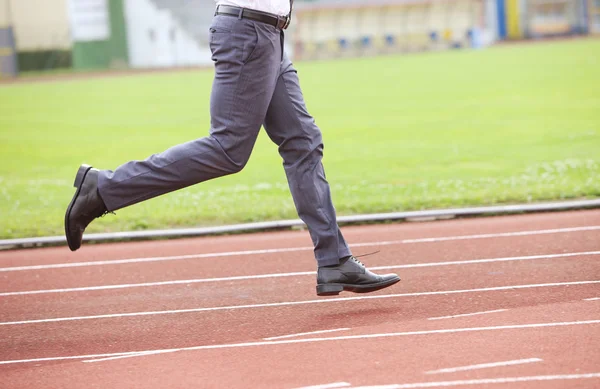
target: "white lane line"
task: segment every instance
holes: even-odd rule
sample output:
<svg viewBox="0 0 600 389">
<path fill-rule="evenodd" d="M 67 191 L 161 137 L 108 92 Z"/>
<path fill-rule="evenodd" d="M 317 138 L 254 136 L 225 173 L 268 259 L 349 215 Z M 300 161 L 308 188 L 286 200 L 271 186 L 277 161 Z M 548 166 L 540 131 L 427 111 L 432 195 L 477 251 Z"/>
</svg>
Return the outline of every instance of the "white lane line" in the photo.
<svg viewBox="0 0 600 389">
<path fill-rule="evenodd" d="M 446 241 L 480 239 L 502 237 L 528 236 L 533 235 L 555 234 L 559 233 L 576 232 L 600 230 L 600 226 L 583 226 L 581 227 L 565 228 L 541 230 L 523 231 L 517 232 L 499 233 L 483 234 L 459 236 L 455 236 L 432 238 L 408 239 L 402 241 L 402 243 L 424 243 Z"/>
<path fill-rule="evenodd" d="M 427 371 L 426 374 L 452 373 L 456 372 L 472 370 L 490 368 L 508 366 L 531 363 L 544 361 L 539 358 L 529 358 L 527 359 L 523 359 L 506 361 L 498 362 L 477 364 L 465 366 L 450 368 L 446 368 L 437 370 Z"/>
<path fill-rule="evenodd" d="M 56 289 L 23 291 L 11 292 L 1 292 L 0 297 L 40 294 L 81 292 L 132 288 L 165 286 L 187 284 L 236 281 L 303 276 L 314 276 L 316 271 L 308 271 L 306 272 L 278 273 L 255 275 L 197 279 L 163 281 L 142 283 L 128 284 L 105 285 Z M 386 270 L 429 267 L 448 266 L 465 265 L 486 263 L 546 259 L 566 258 L 570 257 L 600 255 L 600 251 L 592 251 L 588 252 L 582 252 L 525 256 L 493 258 L 458 261 L 423 263 L 372 267 L 371 270 Z"/>
<path fill-rule="evenodd" d="M 344 382 L 335 382 L 337 383 L 324 384 L 318 385 L 308 386 L 297 388 L 295 389 L 333 389 L 337 388 L 350 387 L 351 385 L 350 383 Z"/>
<path fill-rule="evenodd" d="M 241 256 L 291 252 L 315 250 L 313 246 L 307 246 L 303 247 L 254 250 L 223 252 L 174 256 L 148 257 L 114 260 L 97 261 L 64 263 L 44 265 L 37 265 L 0 268 L 0 272 L 37 270 L 76 267 L 97 266 L 125 264 L 134 263 L 167 261 L 191 259 L 198 259 L 222 257 Z M 402 244 L 427 243 L 458 240 L 481 239 L 490 238 L 538 235 L 600 230 L 600 226 L 585 226 L 580 227 L 540 230 L 524 231 L 490 234 L 486 234 L 455 236 L 450 236 L 434 238 L 427 238 L 374 242 L 370 242 L 351 244 L 350 247 L 360 247 L 383 246 Z"/>
<path fill-rule="evenodd" d="M 436 317 L 429 318 L 426 320 L 437 320 L 454 318 L 458 317 L 462 317 L 480 315 L 484 314 L 500 312 L 507 311 L 507 309 L 500 309 L 496 310 L 484 311 L 479 312 L 463 314 L 451 315 L 450 316 Z"/>
<path fill-rule="evenodd" d="M 148 351 L 140 352 L 124 353 L 120 355 L 98 359 L 90 359 L 84 360 L 81 362 L 87 363 L 91 363 L 108 361 L 127 358 L 144 356 L 158 354 L 163 354 L 167 352 L 162 351 L 158 350 L 160 351 Z"/>
<path fill-rule="evenodd" d="M 200 254 L 194 254 L 175 256 L 151 257 L 126 259 L 85 262 L 62 263 L 46 265 L 38 265 L 0 268 L 0 272 L 31 270 L 35 270 L 78 267 L 112 265 L 135 263 L 168 261 L 190 259 L 216 258 L 220 257 L 241 256 L 256 255 L 274 253 L 282 253 L 300 251 L 314 250 L 314 247 L 307 247 L 255 250 L 223 252 Z"/>
<path fill-rule="evenodd" d="M 308 332 L 292 334 L 288 335 L 278 336 L 266 338 L 263 338 L 263 340 L 275 340 L 301 336 L 328 333 L 342 331 L 346 331 L 351 329 L 349 328 L 340 328 L 336 329 L 324 330 Z"/>
<path fill-rule="evenodd" d="M 276 278 L 300 276 L 315 275 L 314 271 L 309 272 L 278 273 L 270 274 L 255 275 L 245 276 L 239 276 L 212 278 L 196 279 L 178 280 L 128 284 L 105 285 L 86 287 L 82 287 L 42 290 L 36 290 L 16 292 L 4 292 L 0 293 L 0 297 L 28 295 L 39 294 L 62 293 L 106 290 L 123 289 L 145 287 L 167 286 L 172 285 L 183 285 L 200 283 L 250 280 Z"/>
<path fill-rule="evenodd" d="M 251 305 L 240 305 L 186 309 L 157 311 L 145 311 L 141 312 L 109 314 L 88 316 L 54 318 L 5 322 L 0 322 L 0 326 L 5 325 L 21 325 L 58 322 L 116 318 L 129 317 L 175 314 L 209 312 L 242 309 L 249 309 L 290 306 L 313 304 L 322 304 L 363 300 L 370 300 L 407 297 L 428 296 L 458 294 L 512 290 L 549 287 L 556 287 L 600 284 L 600 280 L 593 280 L 591 281 L 582 281 L 555 283 L 516 285 L 496 287 L 470 289 L 462 290 L 451 290 L 427 292 L 420 292 L 399 294 L 379 295 L 362 296 L 341 298 L 330 298 L 315 300 L 296 301 L 286 302 L 257 304 Z"/>
<path fill-rule="evenodd" d="M 592 298 L 584 299 L 584 301 L 593 301 L 600 300 L 600 297 L 595 297 L 597 298 Z"/>
<path fill-rule="evenodd" d="M 152 355 L 184 351 L 192 351 L 267 346 L 308 343 L 310 343 L 364 339 L 376 339 L 409 336 L 462 333 L 490 331 L 497 331 L 535 328 L 556 327 L 591 325 L 596 325 L 600 324 L 600 320 L 589 320 L 585 321 L 557 322 L 482 327 L 474 327 L 431 330 L 372 334 L 317 338 L 292 339 L 273 341 L 263 341 L 228 344 L 205 345 L 179 348 L 151 350 L 146 350 L 108 354 L 83 355 L 75 356 L 64 356 L 34 359 L 12 360 L 0 361 L 0 365 L 63 360 L 72 359 L 87 359 L 116 356 L 114 357 L 131 355 L 136 356 Z"/>
<path fill-rule="evenodd" d="M 0 365 L 5 365 L 19 363 L 29 363 L 48 362 L 60 360 L 77 360 L 81 359 L 102 358 L 116 358 L 120 356 L 136 355 L 140 355 L 150 353 L 149 351 L 138 351 L 134 352 L 109 353 L 99 354 L 95 354 L 75 356 L 53 357 L 40 358 L 32 359 L 14 360 L 10 361 L 0 361 Z M 155 353 L 156 354 L 161 353 L 163 351 Z"/>
<path fill-rule="evenodd" d="M 405 384 L 379 385 L 377 386 L 364 386 L 354 387 L 351 389 L 411 389 L 428 388 L 449 387 L 458 386 L 477 385 L 500 384 L 524 382 L 545 381 L 570 380 L 600 378 L 600 373 L 589 373 L 587 374 L 551 375 L 541 376 L 507 377 L 483 379 L 462 380 L 452 381 L 428 382 Z"/>
</svg>

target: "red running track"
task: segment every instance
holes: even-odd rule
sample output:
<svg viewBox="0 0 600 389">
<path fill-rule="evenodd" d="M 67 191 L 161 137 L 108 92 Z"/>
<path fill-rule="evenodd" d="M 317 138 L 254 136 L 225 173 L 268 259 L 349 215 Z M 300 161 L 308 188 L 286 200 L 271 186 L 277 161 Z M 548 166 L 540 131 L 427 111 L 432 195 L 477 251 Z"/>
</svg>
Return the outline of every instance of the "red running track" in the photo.
<svg viewBox="0 0 600 389">
<path fill-rule="evenodd" d="M 402 281 L 390 288 L 368 295 L 342 294 L 336 298 L 318 298 L 315 293 L 315 270 L 308 233 L 301 231 L 116 244 L 88 245 L 73 254 L 64 247 L 0 252 L 0 388 L 301 388 L 381 387 L 390 388 L 485 387 L 512 388 L 600 388 L 600 210 L 352 227 L 342 229 L 356 254 L 380 251 L 363 259 L 369 267 L 400 274 Z"/>
</svg>

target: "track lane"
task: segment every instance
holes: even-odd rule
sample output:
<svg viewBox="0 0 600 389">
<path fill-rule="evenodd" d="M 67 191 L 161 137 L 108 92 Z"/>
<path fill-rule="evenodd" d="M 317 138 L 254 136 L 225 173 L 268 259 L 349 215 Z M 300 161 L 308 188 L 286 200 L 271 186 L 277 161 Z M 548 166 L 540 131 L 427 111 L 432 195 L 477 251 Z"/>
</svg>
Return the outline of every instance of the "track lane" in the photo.
<svg viewBox="0 0 600 389">
<path fill-rule="evenodd" d="M 266 248 L 308 247 L 312 245 L 307 231 L 285 231 L 281 232 L 256 233 L 245 235 L 217 236 L 169 240 L 98 244 L 84 244 L 82 248 L 76 252 L 71 252 L 65 247 L 56 247 L 36 249 L 0 251 L 0 267 L 87 261 L 100 261 L 112 259 L 183 255 L 216 252 L 231 251 L 237 248 L 243 250 L 258 250 Z M 364 235 L 378 236 L 377 240 L 416 239 L 430 237 L 438 237 L 495 233 L 504 233 L 517 231 L 565 228 L 600 225 L 600 209 L 567 212 L 514 215 L 490 217 L 486 218 L 460 219 L 412 223 L 396 223 L 380 225 L 348 226 L 343 228 L 344 234 L 350 244 L 365 242 Z"/>
<path fill-rule="evenodd" d="M 424 322 L 427 328 L 449 325 L 459 319 L 430 321 L 426 318 L 455 314 L 458 310 L 468 313 L 502 308 L 511 310 L 532 308 L 565 302 L 581 303 L 585 309 L 580 316 L 563 318 L 551 311 L 544 321 L 565 320 L 585 320 L 598 318 L 597 302 L 582 302 L 584 296 L 588 296 L 594 289 L 590 285 L 577 286 L 466 293 L 459 294 L 360 300 L 349 300 L 326 303 L 246 309 L 147 316 L 70 321 L 6 326 L 0 327 L 4 335 L 0 340 L 0 359 L 24 359 L 51 356 L 62 354 L 67 350 L 71 354 L 105 353 L 192 346 L 200 344 L 217 344 L 239 342 L 297 332 L 307 332 L 333 328 L 373 326 L 388 323 L 408 330 L 422 328 Z M 417 327 L 406 327 L 405 322 L 420 321 Z M 469 319 L 475 322 L 488 319 L 476 316 Z M 493 314 L 489 318 L 504 317 Z"/>
<path fill-rule="evenodd" d="M 334 340 L 326 342 L 293 343 L 224 349 L 185 351 L 94 363 L 87 363 L 67 361 L 6 367 L 0 365 L 0 371 L 17 387 L 33 374 L 41 380 L 67 386 L 94 377 L 101 377 L 103 387 L 213 387 L 217 382 L 219 387 L 244 387 L 247 382 L 261 382 L 261 387 L 296 387 L 320 383 L 345 381 L 357 385 L 437 381 L 449 380 L 593 372 L 597 370 L 598 355 L 596 351 L 600 346 L 600 324 L 581 327 L 557 327 L 487 330 L 455 333 L 410 335 L 389 338 Z M 574 317 L 580 320 L 592 315 L 582 303 L 554 304 L 502 313 L 505 317 L 484 317 L 464 319 L 462 323 L 440 323 L 420 321 L 396 323 L 388 323 L 387 327 L 375 322 L 352 332 L 368 334 L 416 329 L 485 327 L 509 322 L 530 323 L 545 320 L 549 323 Z M 453 366 L 523 358 L 534 357 L 543 359 L 543 363 L 519 366 L 511 366 L 447 374 L 443 377 L 426 375 L 426 371 Z M 577 385 L 582 388 L 594 388 L 598 381 L 579 380 Z M 560 383 L 528 384 L 524 387 L 552 387 Z M 88 387 L 101 387 L 99 381 L 91 379 Z M 566 345 L 576 353 L 565 352 Z M 502 388 L 515 387 L 505 384 Z"/>
<path fill-rule="evenodd" d="M 315 272 L 315 263 L 310 252 L 288 252 L 211 258 L 191 259 L 163 262 L 154 262 L 37 270 L 27 270 L 15 272 L 0 272 L 1 287 L 0 292 L 7 292 L 80 287 L 90 285 L 111 285 L 205 278 L 214 278 L 249 275 L 277 273 Z M 377 254 L 362 259 L 371 267 L 408 264 L 457 261 L 478 259 L 594 251 L 600 251 L 600 230 L 571 233 L 505 238 L 489 238 L 484 240 L 485 244 L 479 240 L 438 242 L 361 248 L 353 251 L 357 254 L 382 250 Z M 366 239 L 377 240 L 376 236 L 365 235 Z"/>
<path fill-rule="evenodd" d="M 121 312 L 134 312 L 257 304 L 288 301 L 301 301 L 319 299 L 315 294 L 315 274 L 299 276 L 185 284 L 57 293 L 53 293 L 0 297 L 1 316 L 0 322 L 39 319 L 57 317 L 94 315 Z M 404 281 L 376 294 L 399 294 L 481 288 L 499 286 L 577 281 L 600 280 L 600 255 L 582 256 L 526 260 L 401 269 L 396 270 Z M 600 286 L 589 286 L 590 294 L 586 297 L 593 298 L 600 294 Z M 351 297 L 357 295 L 343 292 L 340 297 Z"/>
</svg>

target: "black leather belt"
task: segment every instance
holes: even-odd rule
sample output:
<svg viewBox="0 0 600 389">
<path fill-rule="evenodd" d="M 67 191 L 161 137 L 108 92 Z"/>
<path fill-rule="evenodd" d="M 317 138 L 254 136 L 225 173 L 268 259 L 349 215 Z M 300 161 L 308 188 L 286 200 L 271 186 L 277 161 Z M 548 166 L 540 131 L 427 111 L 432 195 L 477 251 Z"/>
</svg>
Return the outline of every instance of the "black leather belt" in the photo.
<svg viewBox="0 0 600 389">
<path fill-rule="evenodd" d="M 286 29 L 289 25 L 291 19 L 290 16 L 279 16 L 268 13 L 245 8 L 225 5 L 218 5 L 216 10 L 215 15 L 224 15 L 250 19 L 272 25 L 279 29 Z"/>
</svg>

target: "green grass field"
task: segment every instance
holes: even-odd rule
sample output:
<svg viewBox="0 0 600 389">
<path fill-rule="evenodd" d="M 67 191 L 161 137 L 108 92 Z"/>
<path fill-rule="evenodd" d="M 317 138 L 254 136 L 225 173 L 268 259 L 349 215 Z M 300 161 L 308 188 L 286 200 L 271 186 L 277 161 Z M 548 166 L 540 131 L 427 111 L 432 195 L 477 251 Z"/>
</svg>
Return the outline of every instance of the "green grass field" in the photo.
<svg viewBox="0 0 600 389">
<path fill-rule="evenodd" d="M 600 196 L 600 40 L 587 40 L 500 46 L 478 51 L 457 51 L 326 62 L 301 63 L 297 65 L 308 106 L 323 131 L 325 143 L 325 167 L 339 215 L 366 213 Z M 111 170 L 127 160 L 141 159 L 178 143 L 207 135 L 209 122 L 208 108 L 212 70 L 40 83 L 0 85 L 0 239 L 63 234 L 63 215 L 73 193 L 72 180 L 80 162 Z M 297 218 L 277 149 L 263 132 L 244 172 L 201 184 L 124 209 L 93 223 L 87 232 L 135 230 Z"/>
</svg>

